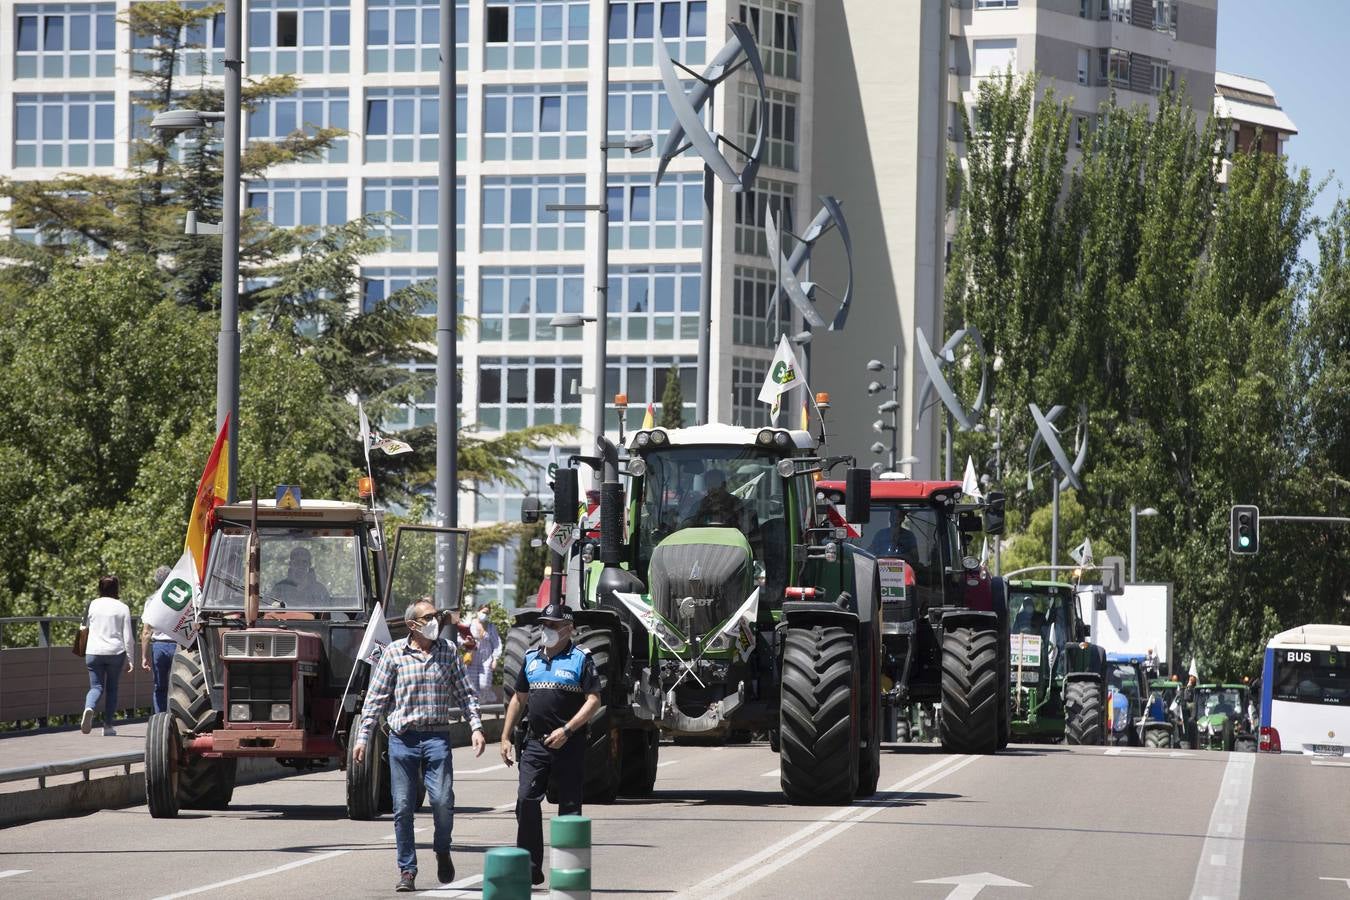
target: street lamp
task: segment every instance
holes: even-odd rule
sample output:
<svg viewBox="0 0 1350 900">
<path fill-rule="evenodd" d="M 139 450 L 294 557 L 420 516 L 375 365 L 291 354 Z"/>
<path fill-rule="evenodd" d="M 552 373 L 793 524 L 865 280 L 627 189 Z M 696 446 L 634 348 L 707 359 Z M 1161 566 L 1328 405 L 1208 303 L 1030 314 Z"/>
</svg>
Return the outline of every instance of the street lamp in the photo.
<svg viewBox="0 0 1350 900">
<path fill-rule="evenodd" d="M 891 419 L 888 425 L 882 418 L 873 423 L 874 430 L 884 435 L 886 431 L 890 432 L 889 448 L 880 442 L 874 443 L 871 448 L 874 453 L 880 454 L 889 450 L 887 471 L 895 471 L 896 463 L 899 414 L 899 345 L 893 345 L 892 361 L 889 366 L 879 359 L 870 359 L 866 364 L 866 370 L 870 372 L 882 372 L 890 368 L 890 382 L 889 386 L 878 380 L 871 380 L 867 387 L 868 396 L 873 396 L 889 389 L 892 398 L 877 405 L 877 412 Z"/>
<path fill-rule="evenodd" d="M 1141 510 L 1137 509 L 1136 505 L 1132 504 L 1130 508 L 1131 522 L 1130 545 L 1130 562 L 1129 581 L 1134 584 L 1136 576 L 1137 532 L 1137 518 L 1142 517 L 1150 517 L 1159 515 L 1159 511 L 1151 506 Z"/>
</svg>

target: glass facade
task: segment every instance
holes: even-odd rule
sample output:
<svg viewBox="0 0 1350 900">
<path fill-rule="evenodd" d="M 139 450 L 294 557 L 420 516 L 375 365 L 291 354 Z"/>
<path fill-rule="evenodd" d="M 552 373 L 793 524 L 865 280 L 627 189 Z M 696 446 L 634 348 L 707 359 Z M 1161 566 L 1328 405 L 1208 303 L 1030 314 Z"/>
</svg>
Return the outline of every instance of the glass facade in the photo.
<svg viewBox="0 0 1350 900">
<path fill-rule="evenodd" d="M 366 92 L 365 113 L 365 163 L 386 163 L 437 162 L 440 129 L 439 87 L 403 87 L 399 88 L 372 88 Z M 457 90 L 456 114 L 458 159 L 463 160 L 466 152 L 467 88 Z"/>
<path fill-rule="evenodd" d="M 374 73 L 395 72 L 440 72 L 439 30 L 440 26 L 440 0 L 368 0 L 366 16 L 366 71 Z M 464 71 L 468 68 L 469 14 L 468 0 L 456 0 L 456 14 L 455 31 L 457 70 Z"/>
<path fill-rule="evenodd" d="M 655 185 L 652 176 L 645 174 L 611 177 L 608 189 L 610 249 L 667 250 L 681 248 L 695 249 L 701 247 L 703 210 L 702 201 L 702 175 L 695 173 L 672 175 L 668 173 L 660 185 Z"/>
<path fill-rule="evenodd" d="M 509 176 L 483 178 L 481 247 L 485 251 L 547 251 L 584 249 L 585 223 L 583 212 L 551 212 L 547 206 L 560 203 L 580 204 L 585 202 L 584 176 L 549 176 L 519 177 Z"/>
<path fill-rule="evenodd" d="M 659 411 L 672 364 L 678 367 L 682 398 L 683 422 L 693 424 L 696 393 L 697 367 L 694 359 L 667 355 L 623 355 L 606 367 L 606 383 L 605 396 L 610 399 L 617 393 L 627 393 L 630 402 L 625 419 L 625 427 L 629 430 L 640 427 L 649 402 Z"/>
<path fill-rule="evenodd" d="M 581 357 L 577 356 L 543 357 L 542 356 L 480 358 L 478 374 L 479 421 L 483 427 L 494 430 L 515 430 L 531 426 L 558 423 L 579 425 L 581 414 L 579 387 L 582 383 Z"/>
<path fill-rule="evenodd" d="M 246 188 L 247 207 L 264 216 L 271 224 L 282 227 L 295 227 L 300 226 L 317 228 L 344 224 L 347 220 L 347 182 L 343 179 L 290 179 L 286 180 L 265 180 L 249 182 Z"/>
<path fill-rule="evenodd" d="M 248 141 L 278 141 L 298 132 L 312 137 L 321 127 L 345 131 L 349 128 L 348 91 L 341 89 L 303 89 L 293 96 L 264 100 L 248 113 L 246 135 Z M 325 151 L 304 161 L 310 163 L 344 163 L 348 161 L 348 140 L 345 136 L 334 139 Z"/>
<path fill-rule="evenodd" d="M 348 73 L 351 66 L 351 12 L 349 0 L 250 0 L 248 5 L 247 40 L 249 70 L 251 75 Z"/>
<path fill-rule="evenodd" d="M 489 86 L 484 90 L 483 157 L 485 161 L 584 159 L 587 153 L 586 127 L 587 109 L 586 85 L 529 85 Z"/>
<path fill-rule="evenodd" d="M 589 14 L 587 0 L 489 0 L 484 11 L 484 65 L 487 70 L 585 68 L 588 64 Z"/>
<path fill-rule="evenodd" d="M 655 43 L 658 34 L 670 49 L 675 60 L 691 66 L 704 64 L 707 54 L 706 0 L 610 0 L 607 24 L 611 66 L 649 67 L 655 65 Z"/>
<path fill-rule="evenodd" d="M 110 93 L 52 93 L 48 94 L 15 94 L 14 163 L 16 167 L 60 167 L 77 168 L 112 165 L 114 161 L 114 95 Z"/>
<path fill-rule="evenodd" d="M 486 268 L 482 270 L 479 304 L 479 340 L 518 342 L 552 340 L 577 341 L 581 339 L 581 328 L 556 329 L 549 324 L 552 317 L 561 313 L 580 315 L 583 311 L 583 280 L 581 267 L 550 267 Z"/>
<path fill-rule="evenodd" d="M 607 315 L 607 331 L 609 338 L 619 340 L 697 340 L 697 329 L 700 275 L 698 265 L 685 265 L 638 265 L 611 267 L 608 286 Z"/>
<path fill-rule="evenodd" d="M 433 177 L 407 178 L 366 179 L 363 188 L 363 215 L 385 215 L 385 224 L 374 226 L 373 233 L 382 235 L 390 242 L 389 251 L 396 253 L 423 252 L 433 253 L 437 250 L 438 206 L 438 192 L 437 179 Z M 464 214 L 464 178 L 459 180 L 459 200 L 456 206 L 462 221 Z M 456 224 L 459 249 L 463 249 L 464 241 L 463 221 Z"/>
<path fill-rule="evenodd" d="M 15 52 L 13 74 L 16 79 L 112 77 L 115 71 L 115 3 L 45 3 L 18 5 L 15 10 Z"/>
</svg>

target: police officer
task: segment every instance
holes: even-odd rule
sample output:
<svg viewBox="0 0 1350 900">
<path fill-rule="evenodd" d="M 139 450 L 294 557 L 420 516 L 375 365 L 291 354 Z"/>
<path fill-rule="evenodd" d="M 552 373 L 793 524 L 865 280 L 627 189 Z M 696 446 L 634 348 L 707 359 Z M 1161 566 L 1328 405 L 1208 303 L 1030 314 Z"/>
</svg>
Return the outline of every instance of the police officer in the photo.
<svg viewBox="0 0 1350 900">
<path fill-rule="evenodd" d="M 600 705 L 600 681 L 589 652 L 572 643 L 573 617 L 568 607 L 554 601 L 543 609 L 538 619 L 543 626 L 542 646 L 527 653 L 507 709 L 501 741 L 502 759 L 509 766 L 519 761 L 519 787 L 515 810 L 518 826 L 516 845 L 529 851 L 532 863 L 532 880 L 535 885 L 543 884 L 543 842 L 541 806 L 551 774 L 556 782 L 560 815 L 576 815 L 581 813 L 587 724 Z M 512 736 L 525 711 L 528 703 L 527 732 L 517 761 Z"/>
</svg>

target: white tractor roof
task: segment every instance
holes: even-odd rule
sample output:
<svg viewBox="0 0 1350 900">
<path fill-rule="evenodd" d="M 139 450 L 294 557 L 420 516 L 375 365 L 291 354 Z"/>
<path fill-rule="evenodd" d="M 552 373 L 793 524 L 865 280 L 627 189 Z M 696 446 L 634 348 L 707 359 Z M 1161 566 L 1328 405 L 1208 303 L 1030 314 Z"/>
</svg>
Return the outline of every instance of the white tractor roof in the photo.
<svg viewBox="0 0 1350 900">
<path fill-rule="evenodd" d="M 664 431 L 669 439 L 667 446 L 708 446 L 713 445 L 754 446 L 759 433 L 764 428 L 751 428 L 715 423 L 676 429 L 654 428 L 646 431 Z M 774 429 L 789 432 L 795 449 L 815 451 L 818 446 L 816 440 L 807 430 Z M 628 441 L 629 449 L 634 448 L 635 431 Z"/>
<path fill-rule="evenodd" d="M 270 521 L 284 520 L 302 522 L 322 522 L 331 523 L 364 521 L 372 513 L 365 504 L 344 501 L 303 499 L 299 509 L 277 508 L 275 500 L 258 500 L 258 518 Z M 217 507 L 217 518 L 227 519 L 233 522 L 247 522 L 252 514 L 252 502 L 238 502 Z"/>
</svg>

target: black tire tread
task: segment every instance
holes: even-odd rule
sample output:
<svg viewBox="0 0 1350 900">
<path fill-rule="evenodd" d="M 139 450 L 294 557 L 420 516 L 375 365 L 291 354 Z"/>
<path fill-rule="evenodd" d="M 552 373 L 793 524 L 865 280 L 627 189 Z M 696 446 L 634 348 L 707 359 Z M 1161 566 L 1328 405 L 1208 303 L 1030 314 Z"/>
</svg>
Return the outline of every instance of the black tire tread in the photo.
<svg viewBox="0 0 1350 900">
<path fill-rule="evenodd" d="M 178 738 L 173 715 L 167 711 L 152 715 L 147 727 L 145 762 L 145 784 L 147 804 L 152 818 L 173 818 L 178 815 L 179 807 L 175 778 L 178 755 Z"/>
<path fill-rule="evenodd" d="M 1151 748 L 1155 748 L 1170 749 L 1172 745 L 1171 734 L 1166 728 L 1161 728 L 1155 727 L 1146 729 L 1144 733 L 1143 740 L 1144 746 Z"/>
<path fill-rule="evenodd" d="M 218 721 L 218 716 L 211 703 L 203 667 L 197 649 L 179 649 L 175 654 L 171 669 L 168 695 L 169 711 L 175 719 L 180 733 L 185 737 L 214 731 Z M 177 780 L 178 804 L 181 809 L 225 809 L 231 800 L 237 774 L 237 759 L 212 759 L 187 755 L 179 766 Z"/>
<path fill-rule="evenodd" d="M 1000 693 L 998 629 L 961 627 L 945 631 L 942 642 L 941 717 L 940 737 L 942 748 L 948 752 L 968 754 L 989 754 L 996 751 L 1000 736 L 999 705 L 1007 700 Z"/>
<path fill-rule="evenodd" d="M 1103 689 L 1100 682 L 1085 680 L 1069 682 L 1064 686 L 1065 730 L 1065 743 L 1075 745 L 1100 745 L 1105 743 L 1105 732 L 1103 726 Z"/>
<path fill-rule="evenodd" d="M 788 628 L 782 660 L 782 688 L 780 708 L 780 783 L 789 802 L 801 804 L 850 803 L 858 786 L 859 679 L 857 647 L 854 636 L 843 627 L 816 626 Z"/>
</svg>

